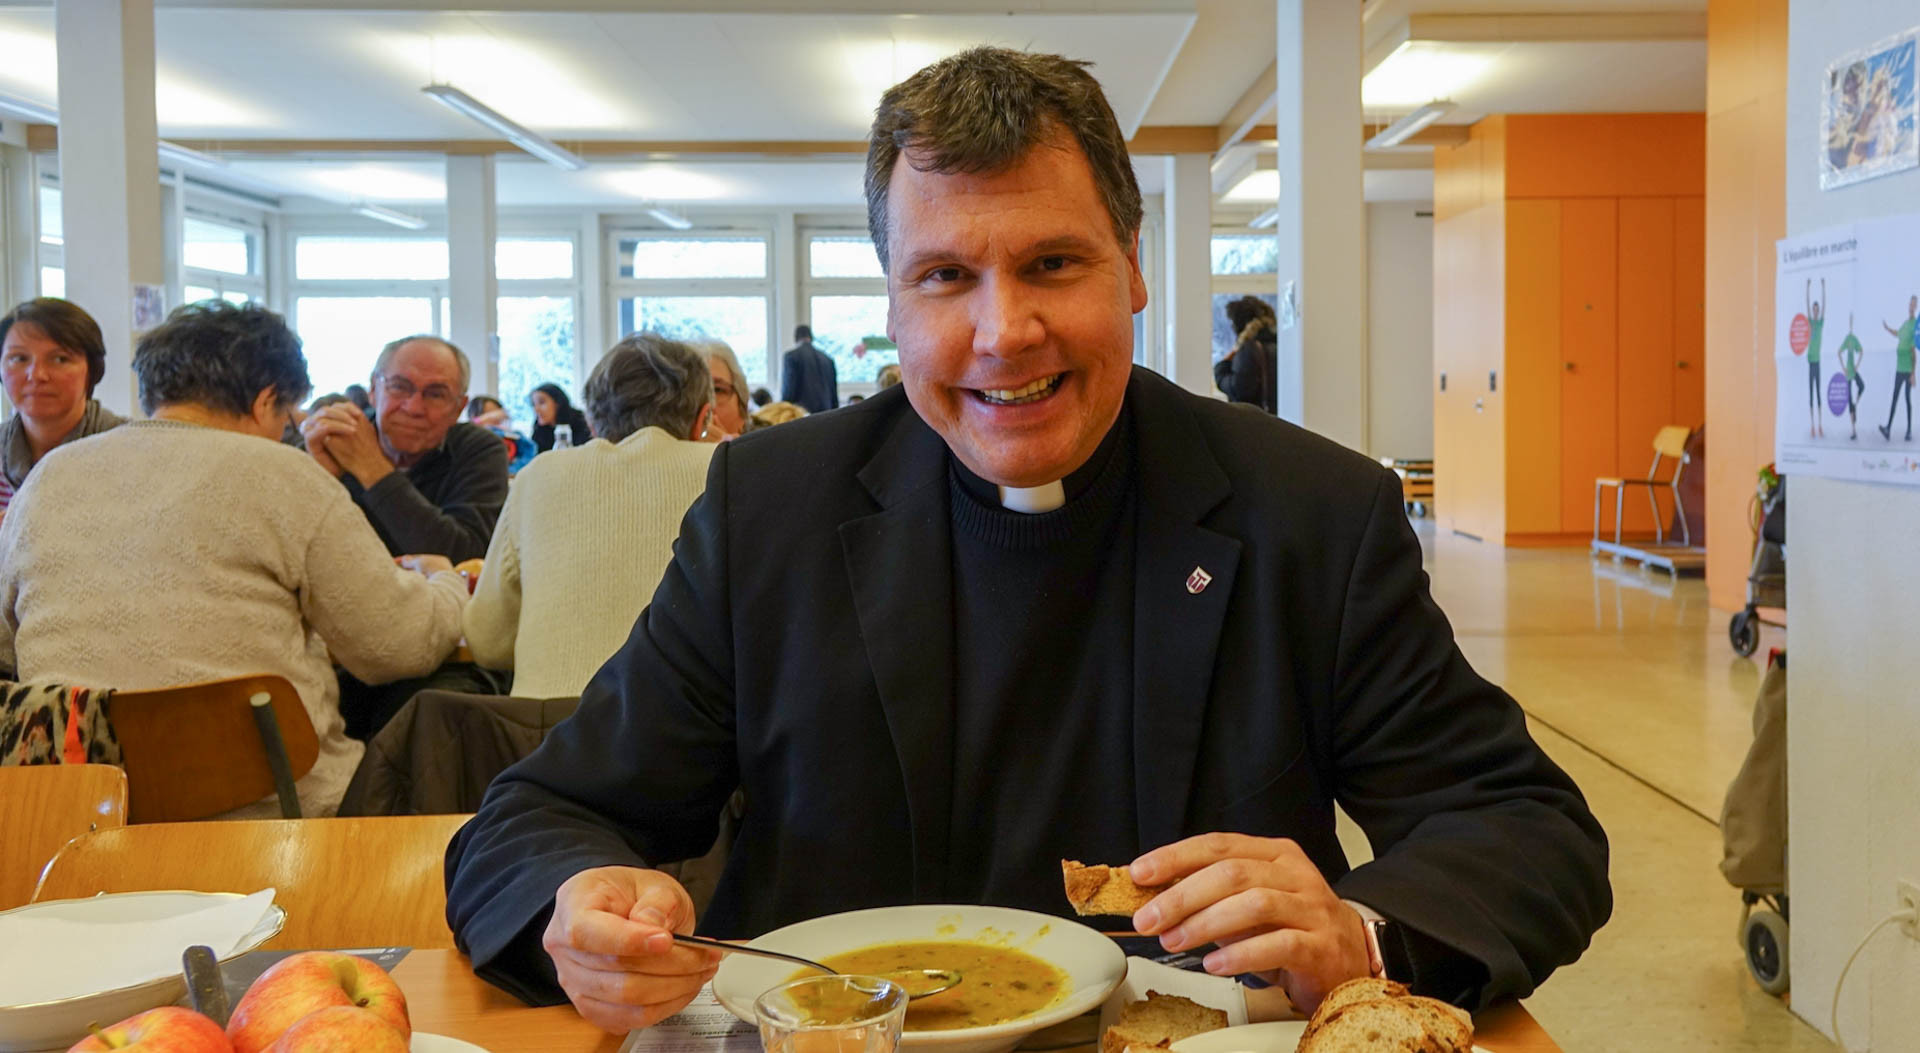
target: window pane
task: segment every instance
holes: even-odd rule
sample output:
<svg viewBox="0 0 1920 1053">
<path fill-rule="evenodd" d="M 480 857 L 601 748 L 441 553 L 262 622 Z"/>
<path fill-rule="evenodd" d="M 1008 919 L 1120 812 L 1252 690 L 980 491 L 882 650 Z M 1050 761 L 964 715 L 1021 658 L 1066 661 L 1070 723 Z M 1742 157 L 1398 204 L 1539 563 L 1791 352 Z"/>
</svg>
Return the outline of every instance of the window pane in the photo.
<svg viewBox="0 0 1920 1053">
<path fill-rule="evenodd" d="M 378 352 L 385 342 L 397 336 L 428 331 L 432 328 L 432 302 L 425 297 L 321 297 L 307 296 L 296 299 L 294 322 L 303 344 L 314 395 L 341 392 L 350 384 L 367 384 Z"/>
<path fill-rule="evenodd" d="M 534 387 L 547 382 L 558 383 L 579 406 L 574 353 L 574 300 L 570 297 L 500 297 L 497 302 L 500 345 L 498 397 L 513 418 L 514 426 L 530 436 L 534 421 L 529 398 Z M 575 436 L 575 444 L 585 444 L 586 436 Z"/>
<path fill-rule="evenodd" d="M 620 277 L 665 279 L 682 278 L 764 278 L 767 272 L 765 238 L 744 238 L 654 239 L 624 239 L 619 243 Z"/>
<path fill-rule="evenodd" d="M 649 331 L 678 340 L 718 339 L 727 343 L 735 352 L 750 385 L 766 385 L 767 300 L 760 296 L 687 296 L 630 298 L 621 302 L 622 332 Z"/>
<path fill-rule="evenodd" d="M 219 296 L 218 291 L 212 288 L 197 286 L 186 286 L 183 291 L 185 302 L 189 304 L 214 299 Z"/>
<path fill-rule="evenodd" d="M 865 337 L 885 338 L 888 300 L 885 295 L 814 296 L 810 298 L 809 310 L 815 345 L 834 360 L 839 383 L 872 383 L 881 366 L 898 361 L 897 351 L 892 349 L 867 351 L 860 342 Z"/>
<path fill-rule="evenodd" d="M 1236 346 L 1238 341 L 1238 333 L 1234 332 L 1226 314 L 1226 305 L 1248 293 L 1217 293 L 1212 296 L 1212 338 L 1214 358 L 1218 359 Z M 1277 311 L 1277 293 L 1261 293 L 1258 298 Z"/>
<path fill-rule="evenodd" d="M 40 240 L 45 243 L 58 245 L 63 243 L 62 195 L 60 188 L 42 185 L 39 189 L 39 202 Z"/>
<path fill-rule="evenodd" d="M 546 279 L 571 279 L 574 274 L 574 245 L 571 239 L 513 239 L 496 241 L 496 277 L 501 280 Z"/>
<path fill-rule="evenodd" d="M 222 294 L 221 298 L 230 303 L 238 305 L 244 305 L 252 302 L 252 298 L 248 293 L 241 291 L 228 291 Z"/>
<path fill-rule="evenodd" d="M 809 265 L 811 276 L 818 278 L 884 278 L 871 238 L 863 236 L 820 236 L 811 238 L 809 244 Z"/>
<path fill-rule="evenodd" d="M 253 234 L 244 229 L 188 217 L 184 222 L 184 263 L 189 267 L 245 275 L 253 273 L 252 264 Z"/>
<path fill-rule="evenodd" d="M 50 297 L 65 298 L 64 268 L 41 267 L 40 272 L 40 295 Z"/>
<path fill-rule="evenodd" d="M 1277 272 L 1278 241 L 1275 235 L 1214 235 L 1211 240 L 1212 273 L 1218 275 L 1268 274 Z"/>
<path fill-rule="evenodd" d="M 295 276 L 300 279 L 423 280 L 445 279 L 448 275 L 447 243 L 440 239 L 332 236 L 302 236 L 295 241 Z"/>
</svg>

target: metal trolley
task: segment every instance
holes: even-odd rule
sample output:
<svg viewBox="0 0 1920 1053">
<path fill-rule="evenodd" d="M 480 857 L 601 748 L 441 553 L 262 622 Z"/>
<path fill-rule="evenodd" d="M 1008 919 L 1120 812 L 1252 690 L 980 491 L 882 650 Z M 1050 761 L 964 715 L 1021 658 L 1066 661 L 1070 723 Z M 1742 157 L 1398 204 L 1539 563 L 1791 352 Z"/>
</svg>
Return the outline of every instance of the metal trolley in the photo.
<svg viewBox="0 0 1920 1053">
<path fill-rule="evenodd" d="M 1750 506 L 1750 521 L 1755 537 L 1755 546 L 1749 573 L 1747 602 L 1743 609 L 1732 616 L 1728 628 L 1730 643 L 1737 654 L 1750 657 L 1758 647 L 1761 625 L 1785 626 L 1786 590 L 1786 481 L 1769 466 L 1761 471 L 1755 496 Z"/>
</svg>

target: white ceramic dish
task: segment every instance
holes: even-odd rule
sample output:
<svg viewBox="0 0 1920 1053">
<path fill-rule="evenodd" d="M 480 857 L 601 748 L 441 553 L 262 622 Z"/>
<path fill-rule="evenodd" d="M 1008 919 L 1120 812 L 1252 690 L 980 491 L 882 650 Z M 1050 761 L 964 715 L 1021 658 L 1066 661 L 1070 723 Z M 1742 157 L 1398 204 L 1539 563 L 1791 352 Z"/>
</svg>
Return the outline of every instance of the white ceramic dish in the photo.
<svg viewBox="0 0 1920 1053">
<path fill-rule="evenodd" d="M 1206 1032 L 1174 1043 L 1171 1048 L 1174 1053 L 1293 1053 L 1306 1026 L 1304 1019 L 1243 1025 Z M 1474 1046 L 1475 1053 L 1488 1053 L 1482 1047 Z"/>
<path fill-rule="evenodd" d="M 48 1050 L 64 1050 L 87 1036 L 89 1024 L 110 1025 L 144 1010 L 177 1002 L 185 993 L 185 979 L 178 973 L 139 984 L 93 994 L 28 1005 L 0 1007 L 0 1053 L 25 1053 Z M 124 911 L 126 917 L 137 918 L 148 912 L 160 917 L 183 912 L 187 904 L 210 897 L 239 899 L 240 894 L 172 891 L 109 894 L 81 900 L 60 900 L 14 908 L 14 912 L 98 911 L 104 901 L 112 901 L 111 910 Z M 286 920 L 285 910 L 275 904 L 225 961 L 254 949 L 280 932 Z"/>
<path fill-rule="evenodd" d="M 846 951 L 894 942 L 936 940 L 971 940 L 1009 946 L 1034 955 L 1068 974 L 1067 992 L 1052 1006 L 1020 1019 L 993 1026 L 930 1032 L 906 1032 L 900 1048 L 911 1053 L 992 1053 L 1010 1049 L 1029 1034 L 1098 1007 L 1126 977 L 1125 957 L 1112 939 L 1074 921 L 1028 911 L 985 906 L 919 905 L 862 910 L 813 919 L 770 932 L 749 944 L 817 960 Z M 791 964 L 743 955 L 728 955 L 712 983 L 715 997 L 741 1020 L 754 1022 L 753 1003 L 759 995 L 791 977 L 797 969 Z"/>
<path fill-rule="evenodd" d="M 461 1040 L 449 1037 L 418 1032 L 414 1032 L 411 1037 L 410 1046 L 411 1053 L 489 1053 L 489 1051 L 477 1045 Z"/>
</svg>

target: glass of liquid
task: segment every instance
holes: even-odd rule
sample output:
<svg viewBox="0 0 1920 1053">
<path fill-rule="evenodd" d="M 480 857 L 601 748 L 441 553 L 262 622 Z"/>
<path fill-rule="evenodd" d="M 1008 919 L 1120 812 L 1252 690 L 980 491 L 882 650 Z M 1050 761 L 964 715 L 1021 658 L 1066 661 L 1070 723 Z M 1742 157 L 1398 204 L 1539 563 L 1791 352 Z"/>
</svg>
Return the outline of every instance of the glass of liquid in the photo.
<svg viewBox="0 0 1920 1053">
<path fill-rule="evenodd" d="M 908 996 L 902 985 L 879 977 L 848 975 L 822 975 L 790 981 L 764 993 L 755 1003 L 756 1017 L 765 1053 L 895 1053 L 903 1029 Z"/>
</svg>

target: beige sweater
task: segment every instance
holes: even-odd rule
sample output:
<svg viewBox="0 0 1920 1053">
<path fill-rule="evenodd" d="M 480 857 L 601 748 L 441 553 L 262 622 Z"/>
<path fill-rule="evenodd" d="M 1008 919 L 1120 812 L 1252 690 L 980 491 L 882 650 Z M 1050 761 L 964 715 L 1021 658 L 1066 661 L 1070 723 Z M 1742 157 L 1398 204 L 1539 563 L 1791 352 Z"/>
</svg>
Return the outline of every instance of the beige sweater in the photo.
<svg viewBox="0 0 1920 1053">
<path fill-rule="evenodd" d="M 422 675 L 439 666 L 457 643 L 465 589 L 454 573 L 427 579 L 397 567 L 345 489 L 301 451 L 269 440 L 177 422 L 142 421 L 53 450 L 35 469 L 0 528 L 0 656 L 22 679 L 140 690 L 257 673 L 279 674 L 295 685 L 319 736 L 320 759 L 298 784 L 304 815 L 332 815 L 360 757 L 362 745 L 344 736 L 334 661 L 369 683 Z M 270 799 L 234 813 L 233 817 L 279 814 Z"/>
<path fill-rule="evenodd" d="M 577 448 L 542 453 L 517 475 L 492 540 L 479 584 L 465 617 L 466 638 L 476 661 L 483 666 L 514 669 L 513 695 L 534 698 L 577 697 L 593 674 L 624 643 L 668 565 L 683 514 L 703 490 L 714 445 L 674 439 L 663 429 L 648 427 L 615 444 L 599 438 Z"/>
</svg>

